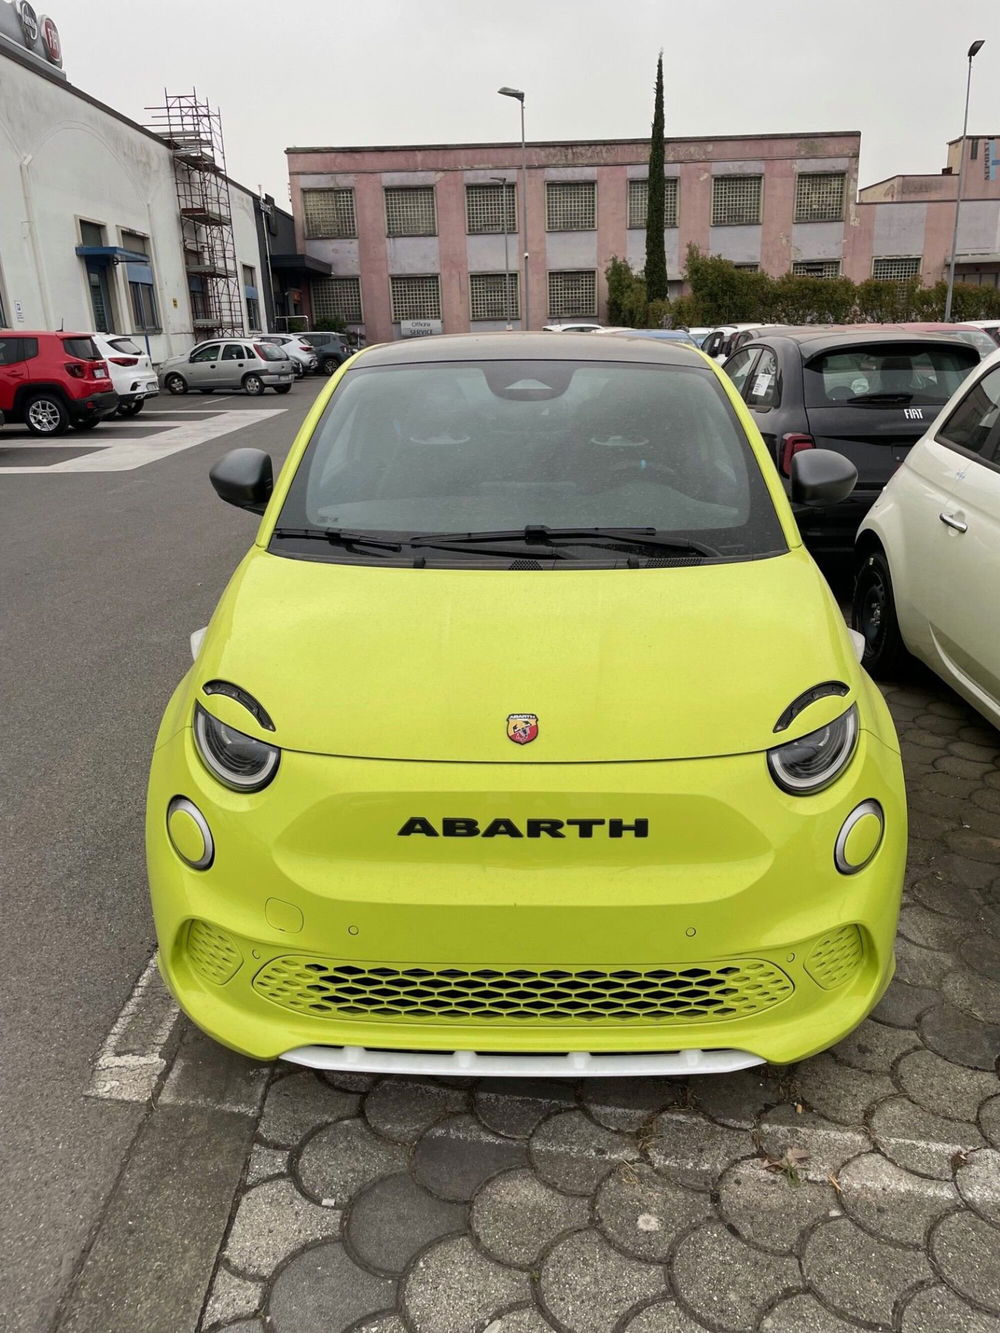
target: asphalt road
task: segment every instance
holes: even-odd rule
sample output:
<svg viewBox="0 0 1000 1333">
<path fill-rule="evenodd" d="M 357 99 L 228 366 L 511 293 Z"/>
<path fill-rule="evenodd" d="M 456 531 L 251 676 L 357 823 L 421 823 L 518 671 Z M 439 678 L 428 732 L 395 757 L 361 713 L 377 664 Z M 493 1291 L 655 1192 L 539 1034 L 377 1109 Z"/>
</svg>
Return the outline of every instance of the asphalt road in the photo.
<svg viewBox="0 0 1000 1333">
<path fill-rule="evenodd" d="M 209 466 L 237 443 L 265 448 L 280 462 L 323 381 L 301 381 L 287 397 L 197 396 L 156 399 L 139 418 L 102 425 L 92 434 L 70 436 L 44 451 L 18 426 L 0 430 L 0 569 L 2 573 L 0 680 L 0 831 L 3 923 L 0 940 L 0 1326 L 8 1333 L 51 1329 L 145 1113 L 141 1105 L 86 1098 L 92 1062 L 154 947 L 142 850 L 142 816 L 148 759 L 160 713 L 189 659 L 188 635 L 206 622 L 231 571 L 252 539 L 255 519 L 219 502 L 207 481 Z M 111 438 L 140 438 L 152 452 L 163 434 L 227 411 L 243 413 L 246 427 L 127 471 L 26 473 L 6 470 L 71 457 Z"/>
</svg>

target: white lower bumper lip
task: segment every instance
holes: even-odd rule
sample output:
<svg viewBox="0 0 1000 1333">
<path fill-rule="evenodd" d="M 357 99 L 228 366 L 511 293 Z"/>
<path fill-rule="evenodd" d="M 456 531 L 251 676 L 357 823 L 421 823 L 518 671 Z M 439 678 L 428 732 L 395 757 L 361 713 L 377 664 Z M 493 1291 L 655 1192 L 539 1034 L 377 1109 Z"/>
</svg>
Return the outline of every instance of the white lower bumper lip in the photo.
<svg viewBox="0 0 1000 1333">
<path fill-rule="evenodd" d="M 281 1060 L 322 1070 L 417 1075 L 467 1075 L 488 1077 L 562 1077 L 685 1076 L 693 1074 L 728 1073 L 765 1063 L 762 1058 L 742 1050 L 725 1049 L 622 1053 L 575 1052 L 532 1054 L 512 1054 L 461 1050 L 436 1052 L 371 1049 L 357 1046 L 302 1046 L 282 1053 Z"/>
</svg>

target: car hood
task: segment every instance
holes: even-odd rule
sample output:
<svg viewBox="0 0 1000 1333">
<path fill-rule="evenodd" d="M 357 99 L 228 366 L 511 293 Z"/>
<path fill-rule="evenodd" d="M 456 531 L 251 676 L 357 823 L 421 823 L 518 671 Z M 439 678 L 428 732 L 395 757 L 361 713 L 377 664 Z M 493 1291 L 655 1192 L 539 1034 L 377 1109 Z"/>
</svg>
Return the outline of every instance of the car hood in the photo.
<svg viewBox="0 0 1000 1333">
<path fill-rule="evenodd" d="M 776 743 L 775 721 L 799 694 L 824 680 L 842 680 L 856 693 L 861 675 L 842 616 L 813 560 L 800 548 L 782 556 L 733 564 L 635 570 L 528 571 L 383 568 L 286 558 L 254 548 L 238 568 L 212 619 L 190 677 L 192 688 L 224 721 L 290 750 L 370 758 L 480 762 L 579 762 L 678 759 L 760 751 Z M 214 678 L 230 681 L 254 696 L 274 721 L 275 732 L 263 732 L 243 707 L 215 693 L 208 701 L 200 686 Z M 779 737 L 785 741 L 819 727 L 846 708 L 852 699 L 840 696 L 809 705 Z M 507 717 L 518 712 L 538 715 L 538 737 L 524 746 L 507 738 Z"/>
</svg>

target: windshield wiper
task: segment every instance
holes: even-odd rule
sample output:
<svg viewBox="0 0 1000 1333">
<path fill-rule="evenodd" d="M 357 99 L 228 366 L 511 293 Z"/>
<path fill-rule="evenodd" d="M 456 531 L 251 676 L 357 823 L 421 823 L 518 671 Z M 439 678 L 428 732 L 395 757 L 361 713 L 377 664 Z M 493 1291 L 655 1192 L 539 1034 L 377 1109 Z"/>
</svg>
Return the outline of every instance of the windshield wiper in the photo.
<svg viewBox="0 0 1000 1333">
<path fill-rule="evenodd" d="M 283 527 L 274 529 L 272 536 L 282 538 L 323 540 L 333 545 L 369 547 L 401 552 L 403 544 L 375 538 L 365 533 L 341 529 L 307 528 L 290 528 Z"/>
<path fill-rule="evenodd" d="M 673 539 L 661 536 L 654 527 L 549 527 L 545 525 L 528 525 L 523 528 L 490 532 L 423 534 L 416 535 L 409 541 L 411 546 L 445 546 L 456 549 L 466 549 L 495 542 L 505 542 L 521 539 L 525 544 L 544 545 L 560 545 L 564 542 L 582 545 L 611 543 L 639 547 L 663 549 L 675 552 L 711 556 L 718 554 L 711 547 L 689 539 Z"/>
<path fill-rule="evenodd" d="M 853 403 L 858 402 L 905 403 L 912 401 L 913 393 L 872 392 L 853 396 L 846 400 Z"/>
</svg>

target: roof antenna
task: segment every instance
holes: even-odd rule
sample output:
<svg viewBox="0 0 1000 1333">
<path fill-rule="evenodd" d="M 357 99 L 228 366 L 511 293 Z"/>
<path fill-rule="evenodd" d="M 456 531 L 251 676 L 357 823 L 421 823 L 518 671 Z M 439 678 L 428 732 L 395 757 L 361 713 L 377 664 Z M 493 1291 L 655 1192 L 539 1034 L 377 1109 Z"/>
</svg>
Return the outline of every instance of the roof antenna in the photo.
<svg viewBox="0 0 1000 1333">
<path fill-rule="evenodd" d="M 60 333 L 64 331 L 64 316 L 61 320 L 60 327 L 59 331 Z"/>
</svg>

